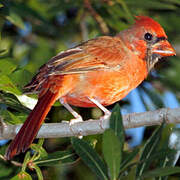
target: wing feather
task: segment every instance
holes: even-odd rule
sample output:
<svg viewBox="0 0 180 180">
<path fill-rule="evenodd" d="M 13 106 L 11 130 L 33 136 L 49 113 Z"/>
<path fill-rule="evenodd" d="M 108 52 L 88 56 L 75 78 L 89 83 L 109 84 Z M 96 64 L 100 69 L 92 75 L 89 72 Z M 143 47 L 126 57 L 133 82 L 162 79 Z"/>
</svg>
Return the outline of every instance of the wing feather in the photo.
<svg viewBox="0 0 180 180">
<path fill-rule="evenodd" d="M 38 91 L 41 89 L 42 85 L 46 80 L 49 76 L 60 75 L 75 74 L 86 73 L 90 71 L 95 71 L 105 69 L 109 69 L 118 66 L 118 68 L 120 67 L 123 62 L 123 58 L 127 50 L 120 38 L 114 37 L 104 36 L 94 39 L 90 40 L 79 45 L 73 48 L 59 53 L 59 54 L 52 58 L 45 65 L 41 66 L 37 74 L 33 78 L 31 82 L 25 86 L 26 92 L 31 92 Z"/>
</svg>

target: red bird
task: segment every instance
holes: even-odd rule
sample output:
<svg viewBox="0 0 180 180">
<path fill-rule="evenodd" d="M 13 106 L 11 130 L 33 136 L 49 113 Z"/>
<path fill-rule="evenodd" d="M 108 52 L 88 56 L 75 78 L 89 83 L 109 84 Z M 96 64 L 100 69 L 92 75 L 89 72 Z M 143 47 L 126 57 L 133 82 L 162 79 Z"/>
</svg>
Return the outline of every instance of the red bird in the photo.
<svg viewBox="0 0 180 180">
<path fill-rule="evenodd" d="M 138 16 L 134 24 L 129 28 L 121 32 L 114 37 L 104 36 L 93 39 L 83 43 L 71 49 L 61 52 L 40 68 L 38 73 L 26 87 L 29 92 L 39 92 L 39 97 L 37 103 L 13 141 L 10 144 L 5 155 L 6 159 L 10 160 L 15 155 L 27 150 L 37 134 L 45 118 L 56 100 L 59 99 L 62 104 L 70 111 L 77 120 L 82 120 L 81 116 L 74 111 L 70 106 L 71 105 L 82 107 L 98 107 L 105 113 L 104 118 L 110 115 L 110 113 L 104 106 L 110 105 L 120 100 L 128 94 L 131 90 L 135 88 L 147 77 L 148 73 L 153 67 L 159 58 L 169 56 L 175 55 L 175 51 L 168 41 L 165 33 L 162 27 L 154 20 L 148 17 L 142 16 Z"/>
</svg>

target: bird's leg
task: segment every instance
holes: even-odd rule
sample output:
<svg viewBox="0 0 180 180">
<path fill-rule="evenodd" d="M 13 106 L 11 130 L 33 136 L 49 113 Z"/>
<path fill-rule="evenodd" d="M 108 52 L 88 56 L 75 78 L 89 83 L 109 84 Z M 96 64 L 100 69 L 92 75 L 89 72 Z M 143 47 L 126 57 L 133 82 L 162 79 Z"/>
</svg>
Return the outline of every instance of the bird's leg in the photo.
<svg viewBox="0 0 180 180">
<path fill-rule="evenodd" d="M 88 99 L 92 102 L 104 112 L 104 116 L 100 117 L 100 125 L 102 128 L 103 130 L 103 121 L 107 119 L 109 119 L 110 115 L 111 117 L 111 112 L 107 109 L 101 104 L 96 100 L 92 98 L 87 97 L 89 98 Z"/>
<path fill-rule="evenodd" d="M 74 132 L 72 126 L 74 124 L 78 122 L 82 122 L 83 120 L 81 116 L 75 111 L 72 109 L 70 105 L 66 102 L 65 102 L 63 98 L 60 98 L 59 100 L 62 105 L 75 117 L 75 119 L 71 119 L 69 123 L 70 127 L 70 129 L 73 133 L 74 135 Z M 81 135 L 81 131 L 79 132 L 80 136 L 79 134 L 78 138 L 82 139 L 83 136 Z"/>
<path fill-rule="evenodd" d="M 70 105 L 66 102 L 65 102 L 63 98 L 59 98 L 61 99 L 59 100 L 62 105 L 76 118 L 74 120 L 73 118 L 70 122 L 70 126 L 71 125 L 77 122 L 82 122 L 83 120 L 81 116 L 75 111 L 72 109 Z"/>
</svg>

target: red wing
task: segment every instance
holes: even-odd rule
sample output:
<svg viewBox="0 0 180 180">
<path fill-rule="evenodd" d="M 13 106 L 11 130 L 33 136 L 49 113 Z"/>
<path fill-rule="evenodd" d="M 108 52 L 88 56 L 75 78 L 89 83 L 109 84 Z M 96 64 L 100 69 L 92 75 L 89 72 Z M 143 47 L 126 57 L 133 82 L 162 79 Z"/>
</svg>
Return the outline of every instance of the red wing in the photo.
<svg viewBox="0 0 180 180">
<path fill-rule="evenodd" d="M 26 87 L 24 88 L 29 90 L 26 92 L 30 92 L 39 91 L 42 85 L 49 76 L 58 75 L 74 74 L 85 73 L 91 71 L 95 71 L 105 69 L 109 69 L 116 66 L 120 67 L 123 62 L 123 58 L 126 51 L 127 50 L 122 42 L 119 38 L 114 38 L 106 36 L 102 37 L 85 42 L 74 48 L 64 51 L 60 53 L 40 68 L 38 73 L 37 74 L 28 85 L 24 86 Z"/>
</svg>

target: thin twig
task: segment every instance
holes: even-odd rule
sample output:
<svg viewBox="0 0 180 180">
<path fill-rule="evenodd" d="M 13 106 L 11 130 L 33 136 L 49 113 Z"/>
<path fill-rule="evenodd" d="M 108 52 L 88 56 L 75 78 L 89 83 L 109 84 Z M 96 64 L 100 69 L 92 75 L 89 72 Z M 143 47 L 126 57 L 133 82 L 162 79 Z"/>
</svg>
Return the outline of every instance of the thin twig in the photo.
<svg viewBox="0 0 180 180">
<path fill-rule="evenodd" d="M 89 0 L 84 0 L 84 5 L 85 7 L 96 21 L 98 24 L 103 35 L 104 34 L 109 34 L 109 30 L 106 24 L 103 19 L 95 10 L 92 6 Z"/>
</svg>

